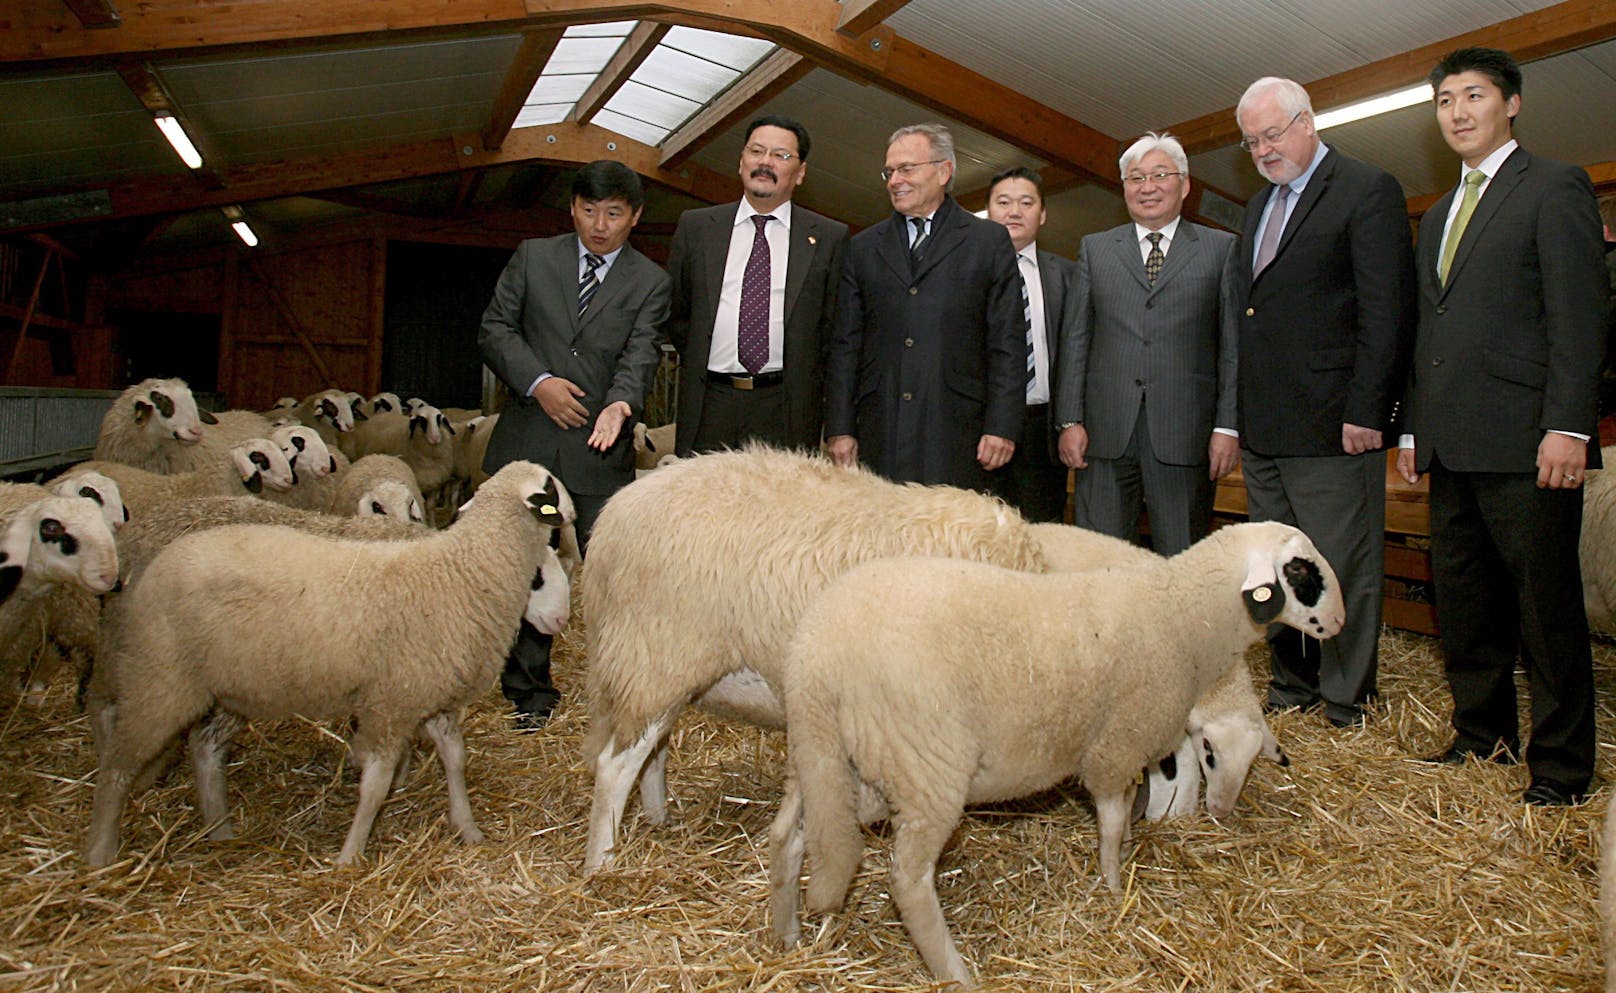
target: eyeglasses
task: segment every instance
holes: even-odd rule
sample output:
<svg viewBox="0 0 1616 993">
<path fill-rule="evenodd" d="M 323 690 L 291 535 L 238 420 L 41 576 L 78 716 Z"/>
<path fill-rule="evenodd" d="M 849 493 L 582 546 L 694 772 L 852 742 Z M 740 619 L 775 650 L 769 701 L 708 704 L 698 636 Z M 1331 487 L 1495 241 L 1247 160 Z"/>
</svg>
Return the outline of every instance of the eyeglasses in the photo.
<svg viewBox="0 0 1616 993">
<path fill-rule="evenodd" d="M 780 148 L 769 149 L 757 144 L 752 144 L 745 147 L 744 151 L 749 157 L 757 158 L 766 156 L 782 163 L 786 163 L 799 157 L 797 154 Z"/>
<path fill-rule="evenodd" d="M 937 164 L 948 160 L 939 159 L 916 163 L 907 163 L 892 167 L 884 167 L 879 171 L 883 182 L 890 181 L 894 175 L 908 178 L 914 175 L 915 171 L 925 165 Z"/>
<path fill-rule="evenodd" d="M 1239 143 L 1241 147 L 1249 152 L 1254 150 L 1260 145 L 1265 144 L 1269 146 L 1274 146 L 1305 111 L 1298 111 L 1283 128 L 1265 131 L 1261 136 L 1243 135 Z"/>
<path fill-rule="evenodd" d="M 1138 186 L 1150 180 L 1158 184 L 1163 183 L 1170 178 L 1182 176 L 1183 172 L 1159 170 L 1146 174 L 1131 174 L 1123 178 L 1123 182 L 1130 186 Z"/>
</svg>

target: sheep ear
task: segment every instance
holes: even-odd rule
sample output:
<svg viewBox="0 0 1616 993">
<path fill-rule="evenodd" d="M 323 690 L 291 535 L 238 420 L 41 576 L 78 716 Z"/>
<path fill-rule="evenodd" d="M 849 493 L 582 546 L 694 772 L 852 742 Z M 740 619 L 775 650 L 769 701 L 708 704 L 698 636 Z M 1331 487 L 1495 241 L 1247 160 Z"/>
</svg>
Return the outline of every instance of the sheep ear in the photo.
<svg viewBox="0 0 1616 993">
<path fill-rule="evenodd" d="M 337 464 L 333 455 L 329 458 L 330 470 L 332 472 L 337 472 Z"/>
<path fill-rule="evenodd" d="M 0 603 L 4 603 L 18 587 L 24 571 L 24 567 L 20 565 L 0 566 Z"/>
<path fill-rule="evenodd" d="M 440 425 L 451 435 L 456 435 L 456 432 L 451 422 L 447 418 L 440 414 Z"/>
<path fill-rule="evenodd" d="M 153 406 L 145 401 L 137 399 L 134 404 L 134 420 L 137 425 L 144 425 L 151 417 L 156 410 Z"/>
<path fill-rule="evenodd" d="M 368 416 L 358 409 L 356 407 L 353 411 L 353 418 L 356 422 L 368 420 Z"/>
<path fill-rule="evenodd" d="M 199 418 L 202 423 L 210 425 L 217 425 L 219 422 L 217 417 L 207 410 L 199 408 L 198 410 Z"/>
<path fill-rule="evenodd" d="M 1273 622 L 1283 610 L 1286 598 L 1283 588 L 1276 582 L 1269 582 L 1242 591 L 1242 595 L 1248 615 L 1254 623 L 1265 625 Z"/>
<path fill-rule="evenodd" d="M 541 493 L 530 495 L 527 499 L 528 507 L 539 521 L 552 527 L 560 527 L 564 522 L 559 503 L 559 495 L 554 478 L 546 480 L 545 489 Z"/>
<path fill-rule="evenodd" d="M 130 519 L 130 513 L 127 505 L 124 505 L 123 510 L 123 520 L 127 523 Z"/>
<path fill-rule="evenodd" d="M 289 466 L 291 469 L 291 484 L 295 486 L 298 484 L 299 478 L 297 474 L 295 462 L 289 462 Z"/>
<path fill-rule="evenodd" d="M 248 491 L 254 494 L 258 494 L 262 492 L 263 484 L 261 472 L 256 471 L 249 476 L 243 479 L 243 484 Z"/>
</svg>

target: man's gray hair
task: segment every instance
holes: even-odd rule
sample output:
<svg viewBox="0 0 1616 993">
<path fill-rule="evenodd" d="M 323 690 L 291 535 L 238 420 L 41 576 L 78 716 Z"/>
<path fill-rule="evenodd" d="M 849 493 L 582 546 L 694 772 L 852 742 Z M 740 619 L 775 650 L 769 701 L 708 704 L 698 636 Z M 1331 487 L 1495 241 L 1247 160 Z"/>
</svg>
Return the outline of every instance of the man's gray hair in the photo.
<svg viewBox="0 0 1616 993">
<path fill-rule="evenodd" d="M 949 162 L 953 168 L 950 179 L 944 189 L 952 189 L 954 176 L 958 169 L 952 134 L 946 126 L 936 123 L 925 123 L 906 126 L 898 129 L 889 137 L 888 146 L 905 137 L 918 134 L 926 137 L 931 145 L 933 158 Z"/>
<path fill-rule="evenodd" d="M 1124 152 L 1119 160 L 1120 174 L 1125 178 L 1137 160 L 1154 151 L 1164 152 L 1171 160 L 1182 176 L 1187 180 L 1189 176 L 1189 165 L 1186 153 L 1178 139 L 1165 132 L 1161 133 L 1147 132 Z"/>
<path fill-rule="evenodd" d="M 1304 111 L 1311 113 L 1313 109 L 1307 92 L 1299 83 L 1285 78 L 1269 76 L 1258 79 L 1249 86 L 1238 102 L 1236 109 L 1237 124 L 1241 122 L 1249 105 L 1267 95 L 1271 94 L 1275 97 L 1280 108 L 1288 118 L 1292 118 Z"/>
</svg>

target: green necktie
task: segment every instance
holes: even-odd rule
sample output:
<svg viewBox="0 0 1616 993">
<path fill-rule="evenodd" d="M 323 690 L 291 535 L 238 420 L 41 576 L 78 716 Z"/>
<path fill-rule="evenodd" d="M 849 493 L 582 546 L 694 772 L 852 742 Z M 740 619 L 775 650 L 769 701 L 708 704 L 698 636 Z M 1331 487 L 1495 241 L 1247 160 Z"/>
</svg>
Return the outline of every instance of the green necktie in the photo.
<svg viewBox="0 0 1616 993">
<path fill-rule="evenodd" d="M 1479 199 L 1479 187 L 1487 178 L 1485 174 L 1479 170 L 1472 170 L 1464 178 L 1465 188 L 1459 209 L 1442 249 L 1438 270 L 1439 280 L 1445 286 L 1450 269 L 1459 243 Z"/>
</svg>

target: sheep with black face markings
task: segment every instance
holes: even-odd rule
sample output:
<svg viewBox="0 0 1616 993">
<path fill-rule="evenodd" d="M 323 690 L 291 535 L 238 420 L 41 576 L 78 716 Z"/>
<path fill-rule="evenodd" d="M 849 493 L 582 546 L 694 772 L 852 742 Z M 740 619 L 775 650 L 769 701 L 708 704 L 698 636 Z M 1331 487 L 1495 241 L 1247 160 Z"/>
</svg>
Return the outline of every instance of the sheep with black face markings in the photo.
<svg viewBox="0 0 1616 993">
<path fill-rule="evenodd" d="M 934 886 L 935 861 L 968 805 L 1025 796 L 1076 775 L 1095 800 L 1102 875 L 1113 892 L 1120 888 L 1121 853 L 1138 769 L 1179 742 L 1194 704 L 1234 666 L 1245 672 L 1244 653 L 1276 621 L 1320 638 L 1336 635 L 1345 617 L 1339 585 L 1330 566 L 1300 530 L 1273 522 L 1226 527 L 1172 558 L 1148 565 L 1090 573 L 1032 575 L 954 559 L 890 559 L 863 564 L 833 583 L 804 614 L 791 641 L 784 685 L 792 782 L 771 831 L 771 900 L 775 933 L 788 945 L 796 941 L 798 882 L 804 850 L 813 858 L 808 903 L 816 911 L 839 908 L 864 851 L 860 821 L 872 819 L 871 790 L 885 801 L 895 828 L 890 890 L 914 942 L 936 978 L 970 986 L 972 976 L 948 934 Z"/>
<path fill-rule="evenodd" d="M 94 455 L 96 459 L 114 461 L 160 473 L 184 472 L 196 468 L 196 448 L 204 439 L 204 425 L 217 425 L 217 418 L 197 406 L 193 393 L 184 380 L 150 378 L 127 388 L 115 399 L 103 418 Z"/>
<path fill-rule="evenodd" d="M 466 796 L 458 710 L 490 687 L 510 648 L 543 558 L 551 556 L 547 529 L 562 524 L 557 482 L 547 469 L 519 461 L 496 473 L 450 529 L 412 542 L 369 542 L 322 538 L 276 527 L 236 525 L 188 535 L 160 551 L 104 617 L 101 655 L 113 659 L 118 714 L 98 772 L 85 859 L 104 866 L 118 854 L 120 817 L 134 777 L 173 737 L 217 706 L 248 719 L 307 718 L 357 720 L 350 747 L 361 770 L 360 803 L 337 864 L 348 865 L 359 859 L 406 742 L 423 724 L 438 745 L 449 787 L 450 823 L 468 843 L 481 840 Z M 284 610 L 308 619 L 293 636 L 266 640 L 243 632 L 270 629 Z M 309 576 L 347 576 L 358 595 L 334 599 Z M 416 650 L 401 656 L 400 644 Z"/>
<path fill-rule="evenodd" d="M 378 414 L 341 439 L 338 444 L 345 456 L 356 462 L 367 454 L 388 454 L 402 459 L 415 474 L 418 487 L 428 500 L 453 477 L 455 465 L 455 428 L 439 409 L 429 404 L 419 403 L 407 414 Z"/>
<path fill-rule="evenodd" d="M 92 472 L 111 478 L 117 483 L 125 505 L 135 517 L 158 505 L 182 499 L 210 496 L 230 496 L 262 493 L 266 488 L 272 491 L 286 491 L 292 488 L 292 470 L 281 449 L 267 438 L 255 438 L 237 444 L 205 468 L 169 474 L 152 472 L 118 462 L 94 460 L 71 466 L 63 478 L 76 478 Z"/>
</svg>

